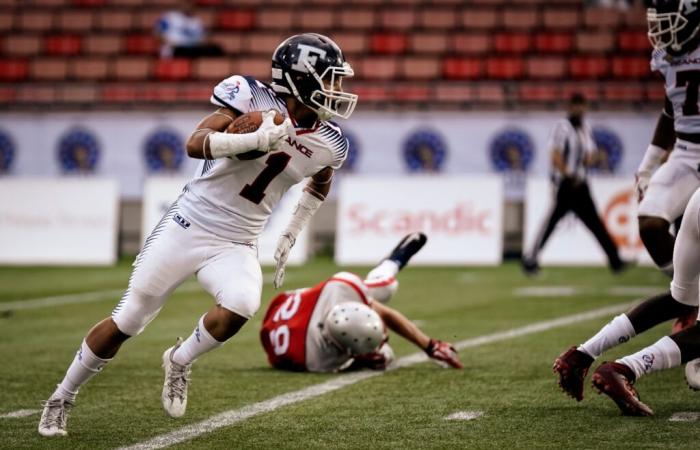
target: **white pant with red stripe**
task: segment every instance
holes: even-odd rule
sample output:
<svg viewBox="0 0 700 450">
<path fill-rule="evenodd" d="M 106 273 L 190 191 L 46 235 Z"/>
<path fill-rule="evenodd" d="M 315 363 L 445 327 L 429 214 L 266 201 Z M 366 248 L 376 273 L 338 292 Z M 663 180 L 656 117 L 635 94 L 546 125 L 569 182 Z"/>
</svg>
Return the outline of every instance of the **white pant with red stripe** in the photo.
<svg viewBox="0 0 700 450">
<path fill-rule="evenodd" d="M 111 316 L 120 331 L 131 336 L 139 334 L 158 313 L 171 293 L 190 276 L 195 274 L 204 289 L 214 297 L 217 304 L 245 318 L 251 318 L 259 308 L 262 288 L 262 275 L 255 245 L 231 242 L 210 233 L 180 215 L 175 203 L 153 231 L 135 261 L 128 288 Z"/>
</svg>

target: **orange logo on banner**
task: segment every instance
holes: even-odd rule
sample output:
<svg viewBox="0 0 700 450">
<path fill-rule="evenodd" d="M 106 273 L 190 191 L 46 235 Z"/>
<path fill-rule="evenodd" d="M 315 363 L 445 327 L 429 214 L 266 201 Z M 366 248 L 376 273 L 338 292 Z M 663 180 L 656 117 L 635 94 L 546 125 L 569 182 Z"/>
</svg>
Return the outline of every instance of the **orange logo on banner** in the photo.
<svg viewBox="0 0 700 450">
<path fill-rule="evenodd" d="M 636 217 L 636 203 L 633 194 L 633 190 L 631 189 L 615 194 L 607 204 L 603 213 L 603 221 L 607 229 L 617 246 L 630 251 L 636 251 L 641 250 L 643 246 L 638 233 L 638 227 Z"/>
</svg>

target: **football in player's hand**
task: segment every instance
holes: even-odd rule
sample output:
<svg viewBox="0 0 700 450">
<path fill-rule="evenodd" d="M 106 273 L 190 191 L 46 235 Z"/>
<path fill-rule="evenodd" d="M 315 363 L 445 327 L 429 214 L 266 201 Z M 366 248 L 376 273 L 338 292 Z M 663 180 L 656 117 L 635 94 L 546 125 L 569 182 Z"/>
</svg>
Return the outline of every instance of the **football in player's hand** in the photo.
<svg viewBox="0 0 700 450">
<path fill-rule="evenodd" d="M 227 128 L 226 132 L 234 134 L 243 134 L 255 132 L 261 125 L 263 120 L 262 111 L 254 111 L 252 112 L 246 113 L 236 118 Z M 263 156 L 267 153 L 256 150 L 246 152 L 235 156 L 241 160 L 252 160 Z M 284 120 L 284 116 L 279 111 L 275 111 L 274 123 L 278 125 L 282 124 Z"/>
<path fill-rule="evenodd" d="M 243 134 L 255 132 L 261 125 L 263 120 L 262 111 L 254 111 L 252 112 L 246 113 L 236 118 L 227 128 L 226 133 Z M 275 111 L 274 124 L 278 125 L 282 124 L 284 120 L 284 116 L 279 111 Z"/>
</svg>

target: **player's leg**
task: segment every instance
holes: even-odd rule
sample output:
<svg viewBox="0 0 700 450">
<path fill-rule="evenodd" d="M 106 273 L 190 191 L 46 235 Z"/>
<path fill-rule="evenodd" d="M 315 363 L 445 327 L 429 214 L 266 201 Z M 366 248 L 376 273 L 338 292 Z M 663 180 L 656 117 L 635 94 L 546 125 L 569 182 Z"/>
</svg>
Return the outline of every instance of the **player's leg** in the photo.
<svg viewBox="0 0 700 450">
<path fill-rule="evenodd" d="M 575 189 L 575 195 L 572 208 L 576 214 L 584 224 L 593 234 L 607 255 L 611 269 L 616 272 L 623 269 L 624 265 L 619 256 L 617 248 L 601 219 L 597 211 L 589 190 L 587 183 L 583 183 Z"/>
<path fill-rule="evenodd" d="M 370 291 L 370 295 L 375 299 L 383 303 L 387 303 L 398 289 L 398 282 L 395 278 L 399 271 L 403 269 L 414 255 L 424 246 L 427 241 L 427 236 L 419 232 L 406 235 L 391 252 L 388 257 L 384 259 L 374 268 L 367 275 L 365 282 Z"/>
<path fill-rule="evenodd" d="M 193 273 L 197 263 L 192 260 L 192 241 L 188 236 L 189 230 L 184 230 L 172 220 L 174 212 L 170 211 L 161 221 L 147 241 L 142 251 L 136 259 L 127 290 L 111 316 L 98 323 L 87 334 L 62 380 L 46 403 L 39 427 L 40 434 L 47 436 L 65 435 L 67 412 L 73 405 L 81 386 L 102 370 L 105 365 L 113 358 L 124 341 L 140 333 L 147 324 L 157 315 L 169 293 L 187 277 Z"/>
<path fill-rule="evenodd" d="M 567 180 L 563 180 L 557 190 L 557 194 L 553 200 L 553 204 L 549 213 L 545 218 L 537 237 L 533 243 L 531 249 L 523 253 L 522 266 L 524 271 L 528 274 L 535 274 L 539 271 L 538 258 L 539 253 L 544 246 L 554 230 L 557 224 L 571 209 L 570 197 L 571 195 L 571 183 Z"/>
<path fill-rule="evenodd" d="M 218 246 L 217 254 L 211 257 L 197 273 L 197 277 L 204 288 L 215 298 L 216 304 L 200 318 L 192 334 L 183 342 L 166 350 L 163 355 L 163 362 L 165 377 L 162 398 L 164 408 L 171 417 L 180 417 L 185 413 L 187 402 L 187 390 L 190 369 L 193 362 L 202 355 L 219 347 L 238 332 L 243 325 L 252 317 L 259 308 L 262 289 L 262 275 L 257 256 L 257 248 L 226 242 Z"/>
<path fill-rule="evenodd" d="M 649 415 L 653 413 L 649 407 L 640 402 L 636 392 L 628 386 L 642 376 L 652 372 L 671 368 L 692 360 L 700 356 L 700 327 L 696 325 L 669 337 L 664 337 L 652 345 L 632 355 L 627 356 L 614 362 L 604 364 L 595 371 L 593 379 L 595 386 L 614 400 L 625 414 L 636 415 Z M 699 299 L 698 286 L 698 275 L 700 271 L 700 190 L 698 190 L 689 201 L 679 232 L 673 258 L 674 276 L 671 286 L 671 294 L 673 299 L 687 308 L 697 307 Z"/>
</svg>

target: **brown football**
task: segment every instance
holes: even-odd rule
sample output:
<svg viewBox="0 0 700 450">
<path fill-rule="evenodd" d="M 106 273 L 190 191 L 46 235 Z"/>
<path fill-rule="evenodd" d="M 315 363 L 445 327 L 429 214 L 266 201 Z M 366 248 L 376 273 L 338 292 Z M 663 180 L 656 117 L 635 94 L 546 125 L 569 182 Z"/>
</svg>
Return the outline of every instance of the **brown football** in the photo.
<svg viewBox="0 0 700 450">
<path fill-rule="evenodd" d="M 240 134 L 250 133 L 256 131 L 260 126 L 262 122 L 262 111 L 254 111 L 242 115 L 238 117 L 228 126 L 226 131 L 227 133 Z M 280 125 L 284 120 L 284 116 L 277 110 L 274 120 L 275 125 Z"/>
</svg>

